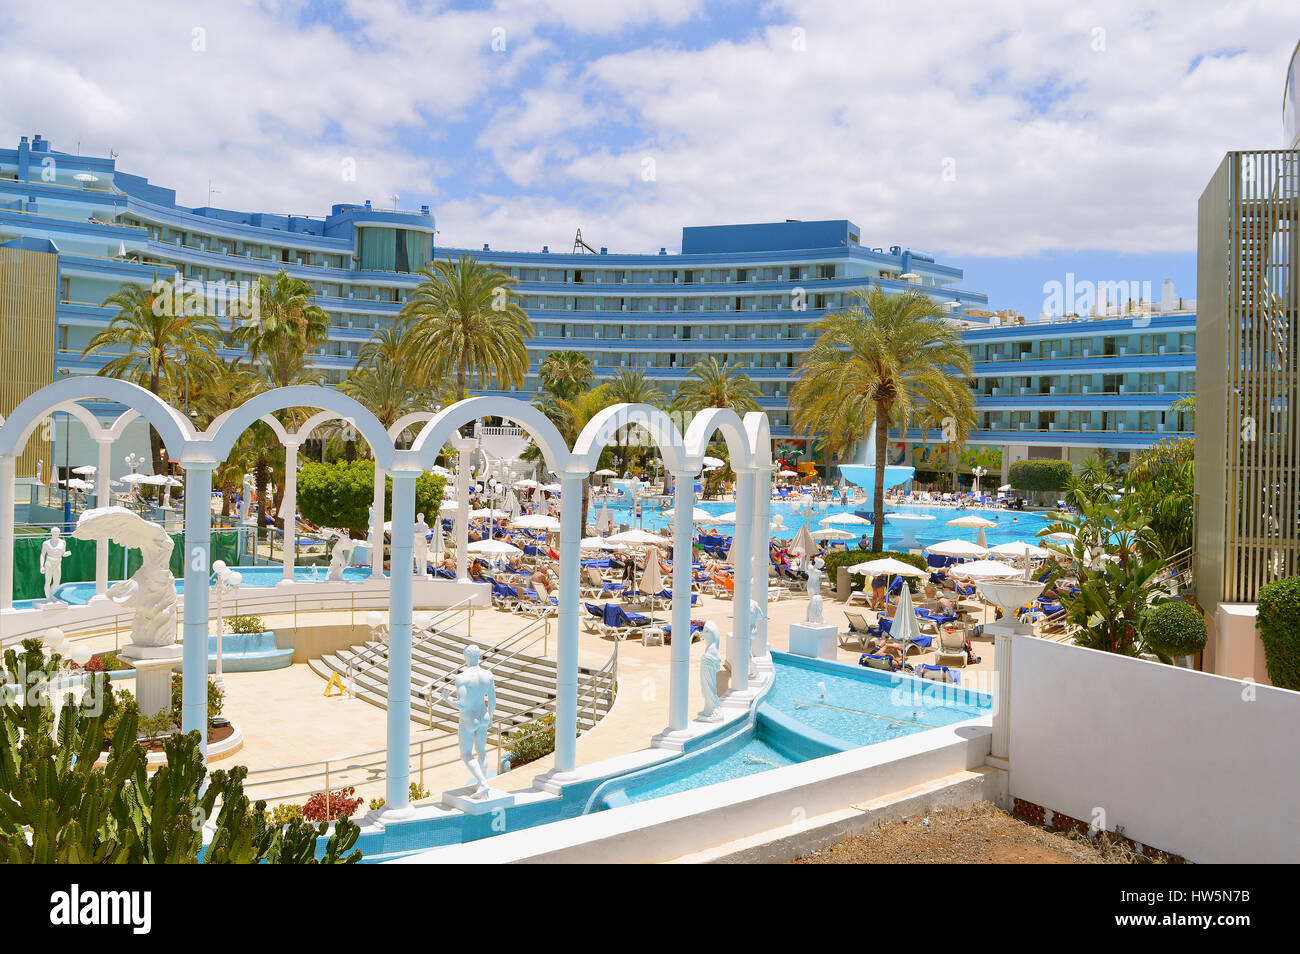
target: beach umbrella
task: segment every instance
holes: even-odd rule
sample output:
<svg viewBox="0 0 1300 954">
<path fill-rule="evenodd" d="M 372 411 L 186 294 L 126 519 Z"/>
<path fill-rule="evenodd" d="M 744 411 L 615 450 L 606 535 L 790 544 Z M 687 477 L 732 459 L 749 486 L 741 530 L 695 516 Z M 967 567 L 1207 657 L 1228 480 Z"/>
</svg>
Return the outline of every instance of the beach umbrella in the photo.
<svg viewBox="0 0 1300 954">
<path fill-rule="evenodd" d="M 120 478 L 120 482 L 126 484 L 139 484 L 144 482 L 148 479 L 148 475 L 136 473 L 130 473 L 132 474 L 127 474 Z"/>
<path fill-rule="evenodd" d="M 702 468 L 708 470 L 720 468 L 726 465 L 723 461 L 714 457 L 706 456 L 701 460 Z"/>
<path fill-rule="evenodd" d="M 449 478 L 454 477 L 453 472 L 447 468 L 441 465 L 435 465 L 430 468 L 431 472 L 437 475 L 442 476 L 445 478 Z"/>
<path fill-rule="evenodd" d="M 488 518 L 495 519 L 510 517 L 509 511 L 490 508 L 482 508 L 469 511 L 469 515 L 471 520 Z"/>
<path fill-rule="evenodd" d="M 514 545 L 499 539 L 490 539 L 468 543 L 467 552 L 491 556 L 507 556 L 520 554 L 522 551 Z"/>
<path fill-rule="evenodd" d="M 645 593 L 656 594 L 664 589 L 661 570 L 659 564 L 659 550 L 655 545 L 648 549 L 646 556 L 646 567 L 642 577 L 640 590 Z"/>
<path fill-rule="evenodd" d="M 95 474 L 97 470 L 96 466 L 92 465 L 83 465 L 72 469 L 72 473 L 87 476 Z"/>
<path fill-rule="evenodd" d="M 1007 557 L 1019 558 L 1027 555 L 1036 559 L 1050 556 L 1052 551 L 1021 541 L 1014 541 L 994 546 L 988 549 L 990 554 Z"/>
<path fill-rule="evenodd" d="M 893 624 L 890 631 L 891 638 L 902 643 L 905 656 L 907 645 L 912 641 L 921 638 L 919 623 L 914 609 L 909 585 L 902 585 L 893 617 Z"/>
<path fill-rule="evenodd" d="M 505 510 L 509 513 L 512 520 L 521 514 L 521 506 L 513 490 L 510 490 L 507 495 L 503 505 Z"/>
<path fill-rule="evenodd" d="M 563 487 L 558 483 L 547 483 L 545 484 L 541 484 L 539 489 L 549 493 L 559 493 Z"/>
<path fill-rule="evenodd" d="M 844 512 L 846 513 L 834 514 L 824 518 L 818 522 L 823 525 L 835 524 L 856 525 L 872 525 L 872 521 L 866 519 L 852 512 Z"/>
<path fill-rule="evenodd" d="M 987 549 L 967 541 L 954 539 L 930 545 L 925 548 L 928 552 L 947 556 L 960 557 L 978 557 L 984 555 Z"/>
<path fill-rule="evenodd" d="M 810 532 L 810 536 L 816 540 L 835 540 L 850 539 L 855 535 L 847 531 L 827 527 Z"/>
<path fill-rule="evenodd" d="M 997 521 L 986 519 L 973 514 L 968 514 L 946 522 L 947 526 L 967 528 L 993 528 L 998 526 Z"/>
<path fill-rule="evenodd" d="M 733 524 L 736 522 L 738 516 L 737 512 L 731 512 L 718 515 L 714 518 L 716 523 Z"/>
<path fill-rule="evenodd" d="M 610 542 L 608 538 L 604 537 L 584 537 L 580 542 L 581 549 L 599 549 L 613 551 L 619 551 L 629 549 L 625 544 L 614 542 Z"/>
<path fill-rule="evenodd" d="M 999 492 L 1004 493 L 1009 491 L 1012 489 L 1012 485 L 1008 483 L 1008 484 L 1001 485 L 998 489 Z"/>
<path fill-rule="evenodd" d="M 554 517 L 542 514 L 530 514 L 511 519 L 510 523 L 512 527 L 524 529 L 532 529 L 557 532 L 561 529 L 560 521 Z"/>
<path fill-rule="evenodd" d="M 810 554 L 814 553 L 819 549 L 816 541 L 811 535 L 809 528 L 805 525 L 801 525 L 789 548 L 793 552 L 800 553 L 804 559 L 800 562 L 806 562 Z"/>
<path fill-rule="evenodd" d="M 539 482 L 530 478 L 526 478 L 514 482 L 513 487 L 517 489 L 535 489 L 540 486 Z"/>
<path fill-rule="evenodd" d="M 81 491 L 88 491 L 93 489 L 93 484 L 79 478 L 71 478 L 62 482 L 70 489 Z"/>
<path fill-rule="evenodd" d="M 715 518 L 713 515 L 697 507 L 692 509 L 691 518 L 692 522 L 701 522 L 706 523 L 713 522 Z M 675 520 L 676 514 L 676 508 L 669 508 L 663 512 L 663 515 L 671 519 Z"/>
<path fill-rule="evenodd" d="M 950 575 L 962 578 L 1007 578 L 1019 575 L 1021 571 L 1015 567 L 1003 562 L 988 560 L 981 560 L 957 566 L 949 569 Z"/>
<path fill-rule="evenodd" d="M 797 476 L 797 472 L 790 470 L 782 470 L 778 472 L 778 476 L 784 477 L 788 477 Z"/>
<path fill-rule="evenodd" d="M 605 539 L 611 542 L 622 543 L 633 547 L 644 546 L 652 546 L 664 543 L 663 536 L 640 529 L 636 528 L 614 534 Z"/>
<path fill-rule="evenodd" d="M 617 476 L 616 471 L 607 468 L 603 468 L 594 472 L 594 476 L 608 477 Z"/>
<path fill-rule="evenodd" d="M 920 577 L 927 575 L 924 571 L 915 566 L 893 558 L 882 558 L 857 564 L 848 568 L 849 574 L 860 574 L 872 578 L 882 575 L 896 575 Z"/>
<path fill-rule="evenodd" d="M 985 528 L 981 527 L 978 532 L 976 542 L 978 546 L 983 547 L 987 549 L 987 541 Z"/>
<path fill-rule="evenodd" d="M 435 556 L 445 551 L 445 543 L 440 519 L 436 521 L 431 531 L 431 553 Z"/>
</svg>

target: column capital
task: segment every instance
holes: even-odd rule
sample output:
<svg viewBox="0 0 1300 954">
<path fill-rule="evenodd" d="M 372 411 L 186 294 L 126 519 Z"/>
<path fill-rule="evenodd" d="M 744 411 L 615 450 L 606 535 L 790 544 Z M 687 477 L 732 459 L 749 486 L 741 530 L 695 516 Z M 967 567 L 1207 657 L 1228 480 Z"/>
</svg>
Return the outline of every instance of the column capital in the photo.
<svg viewBox="0 0 1300 954">
<path fill-rule="evenodd" d="M 585 470 L 577 471 L 564 471 L 560 474 L 561 480 L 587 480 L 590 476 L 590 472 Z"/>
<path fill-rule="evenodd" d="M 219 462 L 207 460 L 183 460 L 173 461 L 186 471 L 193 470 L 200 470 L 213 471 L 219 464 Z"/>
</svg>

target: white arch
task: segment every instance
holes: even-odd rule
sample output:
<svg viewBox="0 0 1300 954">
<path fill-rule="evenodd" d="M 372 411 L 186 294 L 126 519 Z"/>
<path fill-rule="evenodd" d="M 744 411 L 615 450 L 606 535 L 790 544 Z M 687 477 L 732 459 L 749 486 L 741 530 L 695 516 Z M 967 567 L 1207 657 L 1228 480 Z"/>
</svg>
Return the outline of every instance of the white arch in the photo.
<svg viewBox="0 0 1300 954">
<path fill-rule="evenodd" d="M 387 469 L 392 463 L 393 445 L 382 425 L 372 412 L 355 400 L 333 389 L 316 386 L 292 386 L 268 391 L 254 397 L 239 407 L 226 412 L 215 419 L 203 435 L 204 459 L 220 462 L 227 458 L 239 437 L 253 422 L 277 411 L 295 407 L 315 407 L 354 424 L 370 446 L 378 465 Z"/>
<path fill-rule="evenodd" d="M 620 429 L 633 425 L 639 426 L 649 433 L 657 446 L 668 470 L 679 473 L 687 464 L 683 437 L 670 416 L 663 411 L 648 404 L 617 404 L 598 412 L 588 423 L 576 440 L 573 451 L 574 464 L 580 469 L 590 472 L 596 468 L 601 454 Z"/>
<path fill-rule="evenodd" d="M 67 410 L 77 416 L 68 406 L 84 400 L 105 399 L 124 404 L 146 420 L 159 434 L 171 460 L 182 460 L 197 436 L 186 417 L 144 387 L 119 379 L 97 376 L 71 376 L 55 382 L 36 391 L 17 406 L 0 429 L 0 456 L 17 456 L 25 446 L 27 439 L 40 421 L 55 410 Z"/>
<path fill-rule="evenodd" d="M 388 429 L 388 434 L 395 447 L 400 435 L 416 423 L 426 423 L 434 418 L 437 412 L 429 411 L 415 411 L 398 418 Z"/>
<path fill-rule="evenodd" d="M 687 429 L 685 440 L 689 461 L 687 469 L 698 471 L 702 466 L 702 458 L 707 455 L 708 446 L 715 432 L 721 431 L 729 451 L 733 469 L 752 468 L 760 462 L 755 459 L 755 451 L 742 420 L 733 410 L 725 408 L 711 408 L 696 414 Z"/>
<path fill-rule="evenodd" d="M 567 445 L 554 424 L 540 410 L 525 402 L 514 398 L 487 396 L 476 396 L 457 402 L 432 416 L 417 436 L 411 448 L 402 454 L 408 454 L 426 470 L 430 468 L 443 447 L 461 425 L 485 417 L 500 417 L 514 421 L 529 433 L 541 451 L 549 469 L 558 473 L 571 470 L 573 465 Z"/>
</svg>

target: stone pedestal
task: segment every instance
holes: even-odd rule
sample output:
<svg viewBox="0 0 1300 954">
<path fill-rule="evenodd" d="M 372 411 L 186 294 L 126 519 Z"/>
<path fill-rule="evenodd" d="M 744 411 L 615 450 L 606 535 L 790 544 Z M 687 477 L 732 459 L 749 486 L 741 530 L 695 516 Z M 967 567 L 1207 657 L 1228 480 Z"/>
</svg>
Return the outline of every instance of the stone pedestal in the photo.
<svg viewBox="0 0 1300 954">
<path fill-rule="evenodd" d="M 837 627 L 830 624 L 791 623 L 789 634 L 789 649 L 791 653 L 834 661 L 837 656 Z"/>
<path fill-rule="evenodd" d="M 517 797 L 513 794 L 490 788 L 478 798 L 472 797 L 477 786 L 471 785 L 442 793 L 442 801 L 447 806 L 472 815 L 478 815 L 513 806 Z"/>
<path fill-rule="evenodd" d="M 135 698 L 143 716 L 151 716 L 172 707 L 172 681 L 173 669 L 182 663 L 181 647 L 175 644 L 165 647 L 145 647 L 129 645 L 118 654 L 131 662 L 136 672 Z"/>
</svg>

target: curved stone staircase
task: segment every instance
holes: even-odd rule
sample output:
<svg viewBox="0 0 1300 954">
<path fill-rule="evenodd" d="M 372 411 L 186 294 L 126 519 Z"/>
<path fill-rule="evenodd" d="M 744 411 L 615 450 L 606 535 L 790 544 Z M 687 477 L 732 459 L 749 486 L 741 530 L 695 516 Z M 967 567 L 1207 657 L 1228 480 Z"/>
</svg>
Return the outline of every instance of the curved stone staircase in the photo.
<svg viewBox="0 0 1300 954">
<path fill-rule="evenodd" d="M 496 646 L 483 646 L 482 665 L 494 673 L 497 700 L 496 726 L 503 732 L 555 711 L 556 661 L 515 650 L 507 639 Z M 418 633 L 412 648 L 412 720 L 436 730 L 456 731 L 459 713 L 440 696 L 443 687 L 454 688 L 455 675 L 464 669 L 464 649 L 472 640 L 454 631 L 439 629 Z M 308 661 L 311 669 L 327 680 L 336 672 L 347 688 L 349 660 L 357 660 L 353 678 L 357 698 L 386 709 L 388 677 L 387 646 L 373 640 Z M 615 669 L 609 665 L 600 670 L 579 666 L 578 725 L 580 733 L 589 729 L 610 709 L 615 692 Z"/>
</svg>

